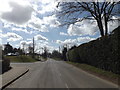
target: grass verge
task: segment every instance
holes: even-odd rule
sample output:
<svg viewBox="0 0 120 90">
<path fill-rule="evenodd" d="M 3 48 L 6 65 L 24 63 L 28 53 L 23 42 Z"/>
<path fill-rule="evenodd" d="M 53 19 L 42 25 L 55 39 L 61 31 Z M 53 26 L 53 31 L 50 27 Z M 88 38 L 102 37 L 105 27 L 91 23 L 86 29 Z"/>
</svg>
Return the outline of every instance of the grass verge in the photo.
<svg viewBox="0 0 120 90">
<path fill-rule="evenodd" d="M 38 60 L 31 58 L 33 57 L 27 56 L 21 55 L 23 56 L 6 56 L 4 57 L 10 60 L 10 62 L 22 62 L 20 63 L 25 62 L 36 62 Z"/>
<path fill-rule="evenodd" d="M 112 73 L 113 72 L 109 72 L 95 67 L 90 65 L 77 63 L 68 61 L 66 61 L 66 62 L 75 66 L 87 72 L 97 76 L 104 79 L 109 81 L 118 85 L 120 85 L 120 80 L 119 82 L 120 78 L 120 75 Z"/>
</svg>

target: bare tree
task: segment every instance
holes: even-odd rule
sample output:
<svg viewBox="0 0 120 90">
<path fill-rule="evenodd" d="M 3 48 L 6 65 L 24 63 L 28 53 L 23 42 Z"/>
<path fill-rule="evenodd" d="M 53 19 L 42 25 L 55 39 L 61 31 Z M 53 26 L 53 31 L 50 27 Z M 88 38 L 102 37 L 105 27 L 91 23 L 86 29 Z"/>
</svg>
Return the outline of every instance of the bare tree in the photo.
<svg viewBox="0 0 120 90">
<path fill-rule="evenodd" d="M 22 43 L 23 47 L 23 52 L 25 56 L 25 49 L 26 43 Z"/>
<path fill-rule="evenodd" d="M 31 42 L 28 46 L 28 51 L 30 55 L 32 55 L 33 58 L 35 58 L 35 45 L 34 36 L 33 39 L 32 44 Z"/>
<path fill-rule="evenodd" d="M 48 52 L 49 51 L 47 47 L 42 48 L 44 49 L 43 57 L 46 58 L 47 58 Z"/>
<path fill-rule="evenodd" d="M 28 49 L 29 54 L 32 55 L 33 51 L 33 47 L 29 44 Z"/>
<path fill-rule="evenodd" d="M 57 6 L 58 8 L 62 8 L 61 9 L 57 14 L 57 15 L 59 18 L 64 17 L 65 17 L 64 22 L 61 26 L 65 25 L 76 24 L 74 23 L 82 21 L 86 19 L 95 20 L 97 23 L 100 33 L 101 36 L 107 35 L 108 33 L 108 22 L 111 20 L 113 20 L 112 17 L 113 16 L 117 15 L 119 12 L 120 11 L 116 9 L 118 9 L 117 7 L 120 3 L 118 2 L 59 2 Z M 81 16 L 82 14 L 82 18 Z"/>
</svg>

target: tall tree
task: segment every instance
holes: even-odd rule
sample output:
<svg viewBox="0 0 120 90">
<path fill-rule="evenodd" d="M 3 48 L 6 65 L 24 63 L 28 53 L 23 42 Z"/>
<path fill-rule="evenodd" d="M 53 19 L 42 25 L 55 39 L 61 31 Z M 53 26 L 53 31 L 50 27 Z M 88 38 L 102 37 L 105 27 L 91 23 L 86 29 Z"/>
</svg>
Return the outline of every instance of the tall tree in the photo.
<svg viewBox="0 0 120 90">
<path fill-rule="evenodd" d="M 46 58 L 47 58 L 48 54 L 47 56 L 48 52 L 48 51 L 47 47 L 44 47 L 43 50 L 44 50 L 43 57 Z"/>
<path fill-rule="evenodd" d="M 23 55 L 24 51 L 19 47 L 18 49 L 18 53 L 21 55 Z"/>
<path fill-rule="evenodd" d="M 66 17 L 66 19 L 64 19 L 64 23 L 60 26 L 74 24 L 77 22 L 78 22 L 82 21 L 86 19 L 95 20 L 97 23 L 100 33 L 101 36 L 107 35 L 108 33 L 108 23 L 110 20 L 114 20 L 112 18 L 112 16 L 114 16 L 120 13 L 117 7 L 120 3 L 118 2 L 59 2 L 57 6 L 58 7 L 62 8 L 61 9 L 58 13 L 59 18 L 64 17 Z M 88 15 L 84 15 L 85 13 Z M 82 14 L 82 17 L 79 16 L 81 16 Z"/>
<path fill-rule="evenodd" d="M 29 54 L 32 55 L 33 51 L 33 47 L 29 44 L 28 49 Z"/>
<path fill-rule="evenodd" d="M 64 61 L 68 60 L 67 59 L 66 55 L 67 51 L 67 47 L 63 46 L 62 54 L 63 56 Z"/>
<path fill-rule="evenodd" d="M 8 42 L 5 46 L 4 50 L 4 54 L 12 53 L 13 52 L 13 48 Z"/>
<path fill-rule="evenodd" d="M 25 55 L 25 52 L 26 42 L 22 42 L 21 45 L 22 43 L 22 54 Z"/>
<path fill-rule="evenodd" d="M 13 53 L 19 52 L 18 51 L 18 49 L 17 48 L 13 48 Z"/>
<path fill-rule="evenodd" d="M 56 58 L 62 58 L 62 56 L 60 52 L 56 50 L 53 50 L 51 56 L 51 57 Z"/>
</svg>

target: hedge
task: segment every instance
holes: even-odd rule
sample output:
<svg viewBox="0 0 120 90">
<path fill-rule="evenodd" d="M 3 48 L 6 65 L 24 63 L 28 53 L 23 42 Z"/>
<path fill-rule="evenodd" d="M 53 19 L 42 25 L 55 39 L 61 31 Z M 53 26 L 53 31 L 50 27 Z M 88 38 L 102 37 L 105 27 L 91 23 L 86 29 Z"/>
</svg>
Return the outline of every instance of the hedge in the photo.
<svg viewBox="0 0 120 90">
<path fill-rule="evenodd" d="M 6 72 L 7 71 L 11 68 L 10 65 L 10 60 L 8 59 L 3 59 L 2 62 L 2 73 Z"/>
<path fill-rule="evenodd" d="M 120 44 L 119 42 L 120 32 L 120 26 L 114 30 L 113 31 L 112 33 L 107 36 L 101 37 L 95 40 L 91 41 L 87 43 L 82 44 L 79 46 L 73 49 L 68 51 L 67 54 L 68 60 L 83 63 L 85 63 L 99 68 L 112 72 L 119 74 L 118 73 L 120 74 L 119 66 L 120 64 L 120 60 L 118 59 L 119 53 L 118 48 Z"/>
</svg>

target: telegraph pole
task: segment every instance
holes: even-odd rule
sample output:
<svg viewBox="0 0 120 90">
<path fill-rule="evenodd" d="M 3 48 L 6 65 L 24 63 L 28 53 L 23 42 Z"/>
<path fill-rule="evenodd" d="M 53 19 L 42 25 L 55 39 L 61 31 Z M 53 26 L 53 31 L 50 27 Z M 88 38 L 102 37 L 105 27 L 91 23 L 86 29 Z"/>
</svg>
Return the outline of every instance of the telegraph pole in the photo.
<svg viewBox="0 0 120 90">
<path fill-rule="evenodd" d="M 60 52 L 60 45 L 59 47 L 59 54 Z"/>
<path fill-rule="evenodd" d="M 35 41 L 34 43 L 34 36 L 33 39 L 33 59 L 34 57 L 34 53 L 35 43 L 34 45 Z"/>
</svg>

